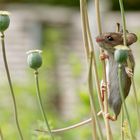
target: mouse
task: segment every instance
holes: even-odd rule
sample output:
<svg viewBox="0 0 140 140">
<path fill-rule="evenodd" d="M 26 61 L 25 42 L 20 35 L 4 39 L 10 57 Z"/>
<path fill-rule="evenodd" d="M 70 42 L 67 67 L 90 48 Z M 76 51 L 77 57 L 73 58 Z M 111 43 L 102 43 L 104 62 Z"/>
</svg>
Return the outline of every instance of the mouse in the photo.
<svg viewBox="0 0 140 140">
<path fill-rule="evenodd" d="M 106 59 L 107 60 L 106 67 L 106 71 L 108 87 L 108 102 L 110 107 L 113 111 L 114 112 L 114 116 L 112 116 L 108 115 L 107 117 L 113 121 L 117 120 L 117 118 L 120 113 L 121 108 L 122 104 L 121 96 L 119 91 L 119 87 L 118 70 L 118 64 L 115 60 L 114 58 L 115 46 L 119 45 L 123 45 L 123 32 L 119 31 L 121 32 L 111 32 L 103 33 L 103 34 L 96 37 L 96 41 L 99 47 L 106 51 L 105 52 L 101 54 L 100 58 L 102 59 Z M 131 48 L 128 52 L 128 58 L 132 66 L 132 67 L 131 71 L 130 68 L 128 71 L 127 63 L 126 61 L 123 65 L 122 63 L 122 76 L 124 88 L 123 87 L 124 98 L 125 100 L 128 95 L 130 91 L 131 83 L 131 77 L 134 72 L 135 62 L 133 54 L 131 50 Z M 137 37 L 136 34 L 127 32 L 126 35 L 126 44 L 129 48 L 129 46 L 137 41 Z"/>
</svg>

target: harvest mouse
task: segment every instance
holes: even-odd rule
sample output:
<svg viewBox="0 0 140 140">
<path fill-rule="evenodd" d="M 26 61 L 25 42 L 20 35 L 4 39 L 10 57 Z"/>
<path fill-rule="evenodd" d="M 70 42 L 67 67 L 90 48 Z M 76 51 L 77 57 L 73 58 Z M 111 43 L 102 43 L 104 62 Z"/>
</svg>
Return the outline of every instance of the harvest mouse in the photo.
<svg viewBox="0 0 140 140">
<path fill-rule="evenodd" d="M 114 47 L 118 45 L 123 45 L 123 33 L 121 32 L 107 32 L 109 33 L 104 33 L 101 35 L 96 37 L 96 41 L 100 47 L 106 51 L 106 55 L 105 52 L 102 56 L 102 58 L 108 58 L 107 64 L 106 67 L 107 75 L 107 79 L 109 90 L 109 99 L 108 99 L 110 107 L 112 108 L 115 114 L 115 116 L 111 117 L 109 114 L 108 118 L 112 120 L 117 120 L 117 116 L 119 115 L 121 109 L 122 103 L 120 94 L 119 89 L 118 72 L 118 64 L 114 59 L 114 53 L 115 49 Z M 122 67 L 122 75 L 124 88 L 123 90 L 125 100 L 129 93 L 131 85 L 131 79 L 128 73 L 127 72 L 127 63 L 124 63 Z M 127 47 L 137 41 L 137 37 L 135 34 L 131 33 L 128 33 L 126 34 L 127 38 Z M 132 67 L 132 73 L 134 72 L 134 68 L 135 64 L 134 58 L 132 53 L 131 50 L 130 50 L 128 54 L 128 57 L 131 63 Z"/>
</svg>

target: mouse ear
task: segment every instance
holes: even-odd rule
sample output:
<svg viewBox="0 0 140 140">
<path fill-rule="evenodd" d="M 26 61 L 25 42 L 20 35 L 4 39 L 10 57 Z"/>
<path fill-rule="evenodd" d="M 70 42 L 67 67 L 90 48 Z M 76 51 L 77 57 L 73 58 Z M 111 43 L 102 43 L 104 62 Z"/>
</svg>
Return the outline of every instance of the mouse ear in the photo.
<svg viewBox="0 0 140 140">
<path fill-rule="evenodd" d="M 133 33 L 127 33 L 127 44 L 128 46 L 136 42 L 137 40 L 137 36 Z"/>
</svg>

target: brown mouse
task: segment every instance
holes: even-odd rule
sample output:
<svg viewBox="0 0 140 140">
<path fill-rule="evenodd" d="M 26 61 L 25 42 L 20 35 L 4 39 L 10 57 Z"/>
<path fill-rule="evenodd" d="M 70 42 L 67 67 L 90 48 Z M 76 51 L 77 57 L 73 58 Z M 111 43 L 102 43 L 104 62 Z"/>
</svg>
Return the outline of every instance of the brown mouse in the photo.
<svg viewBox="0 0 140 140">
<path fill-rule="evenodd" d="M 107 78 L 109 90 L 109 99 L 108 99 L 110 107 L 112 108 L 115 114 L 115 116 L 113 117 L 109 116 L 108 118 L 112 120 L 116 120 L 120 112 L 122 104 L 122 102 L 119 90 L 118 70 L 118 64 L 114 59 L 114 53 L 115 49 L 114 47 L 118 45 L 123 45 L 123 33 L 121 32 L 107 32 L 109 33 L 104 33 L 101 35 L 96 37 L 96 41 L 102 49 L 106 50 L 107 54 L 105 58 L 108 58 L 107 65 L 106 64 Z M 129 93 L 131 85 L 131 79 L 128 74 L 126 70 L 127 66 L 127 63 L 124 63 L 122 67 L 122 75 L 124 88 L 123 90 L 125 100 Z M 137 37 L 135 34 L 131 33 L 128 33 L 126 34 L 127 38 L 127 47 L 137 41 Z M 135 64 L 134 58 L 132 53 L 130 49 L 128 56 L 132 66 L 132 73 L 134 72 L 134 68 Z"/>
</svg>

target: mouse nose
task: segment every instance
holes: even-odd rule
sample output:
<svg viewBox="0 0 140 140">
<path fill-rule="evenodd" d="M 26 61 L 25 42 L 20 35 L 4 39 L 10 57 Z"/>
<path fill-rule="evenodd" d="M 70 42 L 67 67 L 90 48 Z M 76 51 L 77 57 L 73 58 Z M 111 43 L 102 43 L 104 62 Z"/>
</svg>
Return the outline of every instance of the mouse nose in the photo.
<svg viewBox="0 0 140 140">
<path fill-rule="evenodd" d="M 100 42 L 104 41 L 104 39 L 100 37 L 96 37 L 96 41 L 97 43 Z"/>
</svg>

